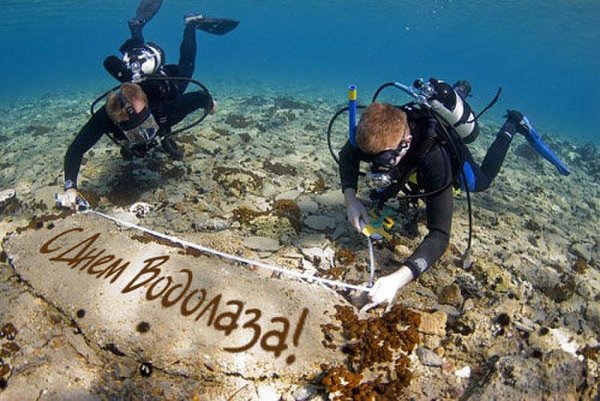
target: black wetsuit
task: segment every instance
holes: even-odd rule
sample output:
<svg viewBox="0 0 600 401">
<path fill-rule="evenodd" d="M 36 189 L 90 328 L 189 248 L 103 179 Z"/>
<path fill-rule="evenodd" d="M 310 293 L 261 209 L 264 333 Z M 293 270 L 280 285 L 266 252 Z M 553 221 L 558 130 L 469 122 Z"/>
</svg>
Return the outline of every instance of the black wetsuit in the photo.
<svg viewBox="0 0 600 401">
<path fill-rule="evenodd" d="M 170 131 L 171 127 L 183 120 L 187 115 L 201 108 L 212 108 L 212 99 L 204 92 L 198 92 L 184 93 L 188 85 L 189 81 L 155 81 L 150 80 L 139 83 L 148 97 L 149 107 L 161 129 L 160 133 L 164 135 Z M 87 151 L 93 147 L 104 134 L 111 133 L 118 141 L 126 139 L 117 125 L 109 118 L 104 106 L 94 114 L 82 128 L 68 148 L 64 162 L 65 185 L 66 189 L 76 187 L 78 174 L 83 156 Z M 192 27 L 185 27 L 180 50 L 180 56 L 178 65 L 164 65 L 161 75 L 166 76 L 191 78 L 195 68 L 196 48 L 196 30 Z M 119 68 L 118 64 L 122 61 L 113 56 L 105 60 L 105 65 L 111 74 L 123 82 L 127 82 L 127 77 L 122 77 L 113 72 Z"/>
<path fill-rule="evenodd" d="M 418 185 L 427 193 L 446 188 L 425 198 L 428 233 L 414 252 L 404 262 L 411 270 L 415 278 L 428 269 L 442 256 L 448 246 L 451 230 L 453 205 L 452 184 L 463 160 L 457 160 L 449 146 L 442 141 L 436 141 L 424 154 L 420 151 L 426 131 L 434 122 L 422 113 L 405 109 L 413 138 L 410 149 L 396 168 L 404 171 L 397 175 L 402 177 L 416 172 Z M 460 149 L 464 163 L 471 165 L 475 180 L 469 183 L 469 189 L 474 192 L 481 191 L 488 187 L 497 174 L 505 156 L 515 130 L 514 125 L 508 121 L 499 132 L 497 138 L 490 148 L 481 166 L 474 163 L 473 158 L 467 148 L 462 143 Z M 347 142 L 339 154 L 340 165 L 339 167 L 342 191 L 348 188 L 357 189 L 360 161 L 370 162 L 373 158 Z"/>
</svg>

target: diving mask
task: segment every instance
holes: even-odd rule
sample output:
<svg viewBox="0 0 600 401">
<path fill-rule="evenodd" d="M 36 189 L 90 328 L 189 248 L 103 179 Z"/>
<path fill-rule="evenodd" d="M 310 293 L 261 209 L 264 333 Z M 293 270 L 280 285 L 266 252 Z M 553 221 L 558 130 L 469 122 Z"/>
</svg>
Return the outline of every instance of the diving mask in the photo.
<svg viewBox="0 0 600 401">
<path fill-rule="evenodd" d="M 370 171 L 366 176 L 370 186 L 374 188 L 383 188 L 391 185 L 394 180 L 393 174 L 393 170 L 401 159 L 405 156 L 411 144 L 408 141 L 402 140 L 396 149 L 386 150 L 383 151 L 374 156 L 370 164 Z"/>
<path fill-rule="evenodd" d="M 128 120 L 118 123 L 119 127 L 131 145 L 146 145 L 152 142 L 156 137 L 159 131 L 159 126 L 154 118 L 147 105 L 146 105 L 138 114 L 120 91 L 117 94 L 129 116 Z"/>
</svg>

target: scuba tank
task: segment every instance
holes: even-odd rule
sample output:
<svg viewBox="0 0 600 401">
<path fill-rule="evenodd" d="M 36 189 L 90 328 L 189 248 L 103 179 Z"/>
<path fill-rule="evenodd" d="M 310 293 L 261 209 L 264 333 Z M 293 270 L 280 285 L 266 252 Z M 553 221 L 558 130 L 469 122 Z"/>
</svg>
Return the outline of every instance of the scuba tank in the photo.
<svg viewBox="0 0 600 401">
<path fill-rule="evenodd" d="M 462 140 L 466 144 L 472 143 L 477 137 L 479 133 L 479 129 L 477 121 L 471 108 L 464 98 L 470 90 L 470 87 L 456 85 L 453 87 L 445 82 L 432 78 L 429 80 L 435 92 L 429 100 L 430 107 L 446 122 L 450 125 Z M 418 90 L 418 80 L 415 86 Z"/>
</svg>

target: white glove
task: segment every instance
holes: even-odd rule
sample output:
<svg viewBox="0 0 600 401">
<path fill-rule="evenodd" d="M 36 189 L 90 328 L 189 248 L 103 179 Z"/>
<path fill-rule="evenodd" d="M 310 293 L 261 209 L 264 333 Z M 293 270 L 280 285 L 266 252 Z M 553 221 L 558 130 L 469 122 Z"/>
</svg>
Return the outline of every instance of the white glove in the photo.
<svg viewBox="0 0 600 401">
<path fill-rule="evenodd" d="M 75 210 L 77 206 L 76 200 L 79 194 L 77 190 L 75 188 L 71 188 L 71 189 L 66 190 L 63 195 L 61 201 L 61 206 L 65 208 L 68 208 L 72 210 Z"/>
<path fill-rule="evenodd" d="M 403 266 L 397 271 L 387 276 L 378 279 L 370 290 L 369 297 L 371 301 L 361 308 L 360 313 L 366 312 L 370 309 L 381 304 L 387 303 L 386 311 L 390 309 L 394 298 L 398 290 L 413 280 L 413 273 L 407 266 Z"/>
<path fill-rule="evenodd" d="M 361 233 L 364 226 L 370 223 L 370 219 L 368 213 L 365 207 L 356 196 L 355 191 L 349 188 L 344 192 L 347 209 L 347 217 L 350 224 L 354 227 L 357 232 Z"/>
<path fill-rule="evenodd" d="M 62 197 L 61 202 L 61 207 L 68 208 L 74 211 L 77 211 L 81 204 L 87 204 L 87 202 L 79 192 L 74 187 L 65 191 Z"/>
</svg>

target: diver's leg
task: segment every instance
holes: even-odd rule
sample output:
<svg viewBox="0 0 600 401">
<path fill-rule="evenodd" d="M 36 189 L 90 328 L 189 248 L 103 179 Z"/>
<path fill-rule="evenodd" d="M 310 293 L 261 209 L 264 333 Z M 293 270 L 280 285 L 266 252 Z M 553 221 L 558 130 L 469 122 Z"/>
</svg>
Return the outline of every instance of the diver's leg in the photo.
<svg viewBox="0 0 600 401">
<path fill-rule="evenodd" d="M 128 25 L 130 30 L 131 38 L 130 40 L 137 45 L 141 46 L 144 42 L 144 39 L 142 31 L 145 24 L 145 21 L 135 18 L 128 20 Z"/>
<path fill-rule="evenodd" d="M 212 100 L 208 94 L 202 91 L 194 91 L 194 92 L 182 94 L 177 98 L 166 103 L 166 113 L 169 126 L 171 127 L 179 123 L 188 115 L 201 108 L 206 109 L 212 109 L 213 105 Z M 183 150 L 170 136 L 161 140 L 164 151 L 170 155 L 174 160 L 181 160 L 184 155 Z"/>
<path fill-rule="evenodd" d="M 197 51 L 196 32 L 192 24 L 185 24 L 182 41 L 180 45 L 180 53 L 178 65 L 178 76 L 186 78 L 191 78 L 195 69 L 195 62 Z M 177 83 L 178 91 L 180 95 L 184 93 L 189 83 L 188 81 L 178 81 Z"/>
<path fill-rule="evenodd" d="M 162 0 L 141 0 L 136 11 L 136 19 L 142 20 L 146 23 L 157 13 L 160 8 L 162 4 Z"/>
<path fill-rule="evenodd" d="M 476 177 L 476 184 L 474 192 L 482 191 L 488 188 L 497 175 L 504 161 L 506 154 L 516 131 L 516 127 L 512 121 L 507 120 L 499 131 L 495 140 L 489 148 L 483 161 L 478 168 L 473 162 L 474 167 L 475 166 L 473 170 Z"/>
<path fill-rule="evenodd" d="M 136 16 L 128 21 L 131 37 L 136 43 L 144 43 L 144 40 L 142 32 L 144 25 L 157 13 L 160 8 L 162 4 L 162 0 L 141 0 L 136 11 Z"/>
<path fill-rule="evenodd" d="M 485 174 L 474 160 L 472 154 L 465 147 L 464 160 L 458 178 L 460 183 L 461 189 L 465 190 L 467 187 L 470 192 L 478 192 L 487 188 L 490 182 Z"/>
<path fill-rule="evenodd" d="M 186 93 L 171 101 L 167 102 L 166 107 L 166 113 L 168 120 L 168 124 L 171 126 L 175 125 L 182 121 L 187 115 L 199 109 L 212 109 L 212 100 L 204 91 L 195 91 L 194 92 Z"/>
</svg>

